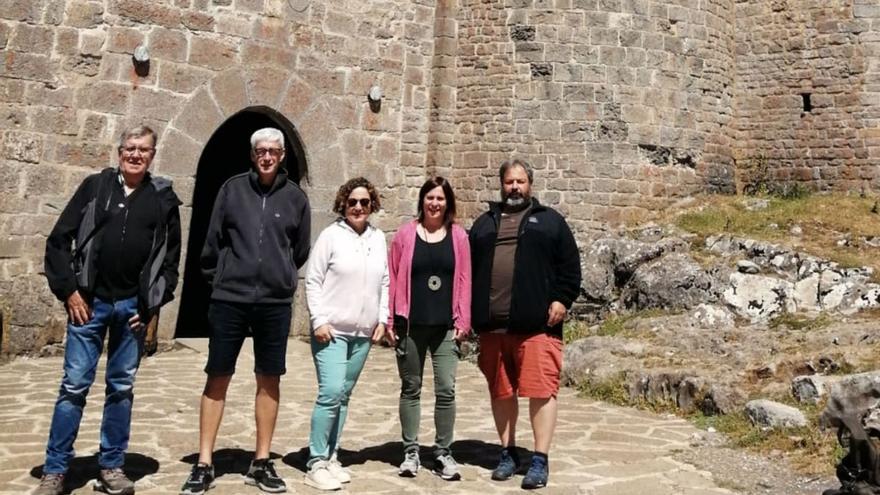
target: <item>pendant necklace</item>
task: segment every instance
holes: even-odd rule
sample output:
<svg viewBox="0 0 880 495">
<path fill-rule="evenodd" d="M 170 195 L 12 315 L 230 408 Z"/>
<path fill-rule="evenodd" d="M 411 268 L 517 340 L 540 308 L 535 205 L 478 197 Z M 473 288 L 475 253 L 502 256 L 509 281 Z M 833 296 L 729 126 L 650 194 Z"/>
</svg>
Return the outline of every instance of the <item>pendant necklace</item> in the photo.
<svg viewBox="0 0 880 495">
<path fill-rule="evenodd" d="M 432 275 L 428 278 L 427 285 L 431 291 L 438 291 L 442 286 L 442 279 L 436 274 L 437 272 L 432 251 L 431 244 L 428 239 L 428 232 L 422 224 L 421 226 L 425 237 L 425 241 L 429 257 Z"/>
</svg>

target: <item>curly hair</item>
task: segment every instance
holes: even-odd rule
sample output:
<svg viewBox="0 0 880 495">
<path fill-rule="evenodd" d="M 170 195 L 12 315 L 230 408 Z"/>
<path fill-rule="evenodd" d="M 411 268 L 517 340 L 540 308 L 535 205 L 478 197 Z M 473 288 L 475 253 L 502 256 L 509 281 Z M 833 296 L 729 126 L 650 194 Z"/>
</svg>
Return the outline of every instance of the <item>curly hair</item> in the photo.
<svg viewBox="0 0 880 495">
<path fill-rule="evenodd" d="M 371 200 L 370 209 L 371 212 L 378 211 L 381 207 L 379 195 L 372 183 L 363 177 L 357 177 L 349 180 L 340 186 L 335 198 L 333 207 L 333 211 L 341 216 L 345 216 L 346 203 L 353 190 L 360 187 L 367 189 Z"/>
</svg>

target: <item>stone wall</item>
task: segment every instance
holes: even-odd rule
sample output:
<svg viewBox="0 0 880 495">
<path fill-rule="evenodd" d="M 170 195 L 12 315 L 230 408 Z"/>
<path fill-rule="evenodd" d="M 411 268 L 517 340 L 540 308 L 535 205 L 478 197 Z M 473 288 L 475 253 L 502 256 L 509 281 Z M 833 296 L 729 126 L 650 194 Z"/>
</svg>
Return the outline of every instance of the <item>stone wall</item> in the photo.
<svg viewBox="0 0 880 495">
<path fill-rule="evenodd" d="M 536 189 L 541 199 L 565 212 L 582 240 L 622 220 L 667 203 L 671 199 L 703 190 L 732 191 L 734 179 L 730 121 L 734 70 L 734 4 L 732 0 L 691 1 L 523 0 L 462 0 L 459 14 L 458 128 L 455 138 L 454 168 L 470 213 L 483 207 L 477 203 L 497 197 L 497 165 L 511 154 L 527 158 L 537 169 Z"/>
<path fill-rule="evenodd" d="M 330 205 L 337 186 L 346 179 L 363 173 L 387 191 L 387 212 L 376 219 L 382 228 L 394 229 L 403 213 L 403 199 L 413 195 L 407 187 L 423 181 L 427 148 L 428 110 L 434 50 L 434 2 L 366 0 L 326 1 L 286 0 L 2 0 L 0 8 L 0 228 L 0 304 L 10 308 L 3 350 L 13 354 L 38 350 L 50 343 L 62 341 L 65 313 L 48 290 L 41 272 L 45 237 L 76 187 L 86 175 L 115 164 L 116 136 L 125 126 L 144 121 L 161 134 L 154 172 L 171 177 L 184 203 L 182 214 L 185 243 L 196 169 L 204 144 L 226 119 L 245 108 L 265 105 L 282 113 L 294 126 L 306 154 L 309 175 L 301 182 L 312 200 L 316 233 L 331 220 Z M 139 45 L 146 45 L 152 55 L 148 74 L 143 77 L 134 72 L 131 53 Z M 165 339 L 173 335 L 178 307 L 175 301 L 164 310 L 159 333 Z M 374 83 L 385 92 L 380 112 L 371 112 L 365 95 Z"/>
<path fill-rule="evenodd" d="M 873 160 L 880 156 L 880 7 L 872 0 L 290 0 L 0 0 L 0 287 L 0 307 L 4 308 L 3 353 L 19 354 L 62 341 L 65 314 L 48 290 L 41 273 L 45 236 L 82 178 L 115 162 L 117 135 L 127 125 L 145 121 L 161 133 L 154 171 L 172 178 L 182 199 L 184 237 L 188 236 L 198 162 L 211 136 L 229 118 L 246 109 L 269 107 L 290 121 L 303 148 L 307 170 L 302 183 L 313 204 L 315 233 L 331 221 L 330 204 L 336 187 L 347 178 L 364 174 L 382 188 L 385 208 L 373 220 L 389 233 L 415 212 L 418 188 L 428 174 L 451 177 L 460 198 L 460 217 L 466 225 L 498 194 L 497 166 L 513 155 L 530 160 L 537 169 L 536 196 L 567 214 L 581 244 L 607 228 L 699 191 L 731 192 L 758 174 L 765 181 L 803 180 L 820 187 L 849 188 L 878 186 Z M 164 311 L 159 335 L 173 336 L 179 298 Z M 149 72 L 138 74 L 131 53 L 141 44 L 151 51 Z M 375 84 L 385 93 L 380 110 L 371 111 L 365 94 Z M 811 94 L 812 111 L 802 112 L 802 92 Z"/>
<path fill-rule="evenodd" d="M 792 183 L 823 189 L 876 189 L 879 180 L 877 162 L 880 156 L 880 5 L 874 0 L 749 0 L 737 2 L 736 115 L 736 157 L 742 184 L 751 188 Z M 807 110 L 804 102 L 808 96 L 811 109 Z"/>
</svg>

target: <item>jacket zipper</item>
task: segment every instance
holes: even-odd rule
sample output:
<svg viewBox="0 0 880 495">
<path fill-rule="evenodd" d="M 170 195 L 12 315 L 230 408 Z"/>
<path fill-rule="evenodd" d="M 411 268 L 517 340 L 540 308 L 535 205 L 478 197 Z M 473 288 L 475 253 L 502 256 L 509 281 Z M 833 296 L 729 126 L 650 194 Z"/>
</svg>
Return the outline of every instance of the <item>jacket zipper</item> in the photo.
<svg viewBox="0 0 880 495">
<path fill-rule="evenodd" d="M 261 200 L 261 206 L 260 225 L 258 237 L 258 276 L 255 282 L 254 291 L 255 295 L 257 293 L 259 286 L 259 274 L 261 273 L 262 253 L 262 247 L 263 235 L 265 223 L 265 214 L 266 198 L 266 194 L 263 194 Z"/>
</svg>

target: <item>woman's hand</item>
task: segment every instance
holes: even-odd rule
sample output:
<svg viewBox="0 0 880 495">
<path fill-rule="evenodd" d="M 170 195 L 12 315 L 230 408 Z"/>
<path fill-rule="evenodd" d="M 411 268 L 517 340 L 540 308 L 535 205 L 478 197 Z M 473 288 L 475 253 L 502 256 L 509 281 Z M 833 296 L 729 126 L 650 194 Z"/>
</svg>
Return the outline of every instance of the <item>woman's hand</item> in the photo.
<svg viewBox="0 0 880 495">
<path fill-rule="evenodd" d="M 468 329 L 464 329 L 456 328 L 454 330 L 454 337 L 453 337 L 455 341 L 460 342 L 465 341 L 470 332 Z"/>
<path fill-rule="evenodd" d="M 316 341 L 320 343 L 327 343 L 334 340 L 331 324 L 325 324 L 318 327 L 314 332 L 314 336 Z"/>
<path fill-rule="evenodd" d="M 384 338 L 386 342 L 392 347 L 396 346 L 397 340 L 396 333 L 393 328 L 387 328 L 385 332 Z"/>
<path fill-rule="evenodd" d="M 382 339 L 385 334 L 385 324 L 379 323 L 374 329 L 372 334 L 371 341 L 374 344 L 378 344 Z"/>
</svg>

